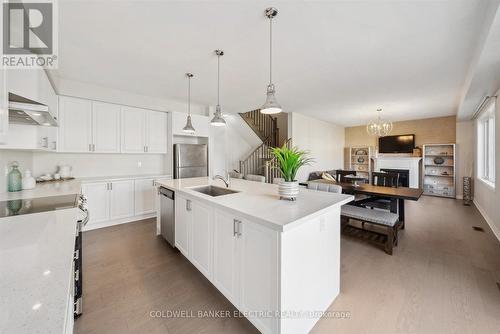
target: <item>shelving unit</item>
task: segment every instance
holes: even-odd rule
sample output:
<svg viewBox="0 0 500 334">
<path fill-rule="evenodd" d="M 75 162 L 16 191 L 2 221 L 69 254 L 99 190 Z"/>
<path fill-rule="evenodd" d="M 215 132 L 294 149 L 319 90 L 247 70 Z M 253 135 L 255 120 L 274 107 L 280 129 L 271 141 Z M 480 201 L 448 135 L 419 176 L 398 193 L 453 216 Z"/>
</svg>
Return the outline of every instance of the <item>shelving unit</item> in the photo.
<svg viewBox="0 0 500 334">
<path fill-rule="evenodd" d="M 456 190 L 456 184 L 455 177 L 456 173 L 455 164 L 455 144 L 428 144 L 423 146 L 423 186 L 424 194 L 428 195 L 444 197 L 455 198 Z"/>
<path fill-rule="evenodd" d="M 348 149 L 349 155 L 349 164 L 348 168 L 357 172 L 357 175 L 365 176 L 369 183 L 371 179 L 372 164 L 373 152 L 373 148 L 369 146 L 357 146 L 355 147 L 351 147 Z"/>
</svg>

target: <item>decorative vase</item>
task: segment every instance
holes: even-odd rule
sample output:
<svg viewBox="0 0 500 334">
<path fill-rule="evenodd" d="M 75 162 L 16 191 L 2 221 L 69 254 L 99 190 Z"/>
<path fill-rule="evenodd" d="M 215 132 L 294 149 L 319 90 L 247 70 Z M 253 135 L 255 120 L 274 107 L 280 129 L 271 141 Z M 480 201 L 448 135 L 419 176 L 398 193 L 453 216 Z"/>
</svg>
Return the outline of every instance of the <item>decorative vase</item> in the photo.
<svg viewBox="0 0 500 334">
<path fill-rule="evenodd" d="M 279 185 L 279 193 L 280 199 L 295 201 L 299 193 L 299 182 L 297 181 L 293 181 L 289 182 L 285 181 L 280 181 L 278 187 Z"/>
<path fill-rule="evenodd" d="M 36 180 L 33 178 L 30 170 L 26 170 L 24 174 L 24 176 L 22 180 L 22 188 L 23 190 L 27 190 L 34 189 L 36 185 Z"/>
<path fill-rule="evenodd" d="M 18 162 L 13 162 L 11 165 L 12 169 L 11 170 L 8 174 L 8 191 L 10 192 L 14 192 L 21 191 L 22 189 L 22 177 L 21 173 L 18 168 L 19 166 Z"/>
<path fill-rule="evenodd" d="M 472 201 L 472 178 L 470 177 L 463 177 L 463 204 L 466 206 L 470 206 Z"/>
</svg>

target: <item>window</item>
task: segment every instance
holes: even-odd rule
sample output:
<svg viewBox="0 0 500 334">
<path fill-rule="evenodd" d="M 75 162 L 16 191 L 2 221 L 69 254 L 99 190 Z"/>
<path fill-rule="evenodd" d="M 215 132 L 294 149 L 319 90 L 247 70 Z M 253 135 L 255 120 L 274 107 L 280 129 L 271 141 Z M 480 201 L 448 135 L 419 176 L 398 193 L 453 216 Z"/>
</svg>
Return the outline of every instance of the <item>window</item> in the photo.
<svg viewBox="0 0 500 334">
<path fill-rule="evenodd" d="M 478 157 L 478 178 L 494 188 L 495 184 L 495 111 L 495 103 L 491 103 L 485 111 L 478 116 L 477 125 L 477 135 L 478 149 L 477 153 Z"/>
</svg>

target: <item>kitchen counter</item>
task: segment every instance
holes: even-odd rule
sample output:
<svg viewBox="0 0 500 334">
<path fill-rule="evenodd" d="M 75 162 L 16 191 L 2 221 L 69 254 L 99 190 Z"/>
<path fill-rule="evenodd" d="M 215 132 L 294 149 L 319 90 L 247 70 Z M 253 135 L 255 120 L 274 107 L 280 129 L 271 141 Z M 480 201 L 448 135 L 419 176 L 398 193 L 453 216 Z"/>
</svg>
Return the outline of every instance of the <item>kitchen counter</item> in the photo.
<svg viewBox="0 0 500 334">
<path fill-rule="evenodd" d="M 73 275 L 72 268 L 77 216 L 78 208 L 4 218 L 0 220 L 0 333 L 58 333 L 71 332 L 68 328 L 72 326 L 72 301 L 70 295 Z"/>
<path fill-rule="evenodd" d="M 113 176 L 109 176 L 87 177 L 80 178 L 76 179 L 78 180 L 82 183 L 88 183 L 104 181 L 117 181 L 121 180 L 140 179 L 171 179 L 172 177 L 171 175 L 167 174 L 143 174 L 139 175 L 131 175 Z"/>
<path fill-rule="evenodd" d="M 0 193 L 0 201 L 3 201 L 19 199 L 26 199 L 44 197 L 55 196 L 59 196 L 79 194 L 81 189 L 81 182 L 78 180 L 71 180 L 69 181 L 50 182 L 42 183 L 37 183 L 35 188 L 31 190 L 24 190 L 17 192 L 10 192 Z"/>
<path fill-rule="evenodd" d="M 333 206 L 340 206 L 355 199 L 350 195 L 322 192 L 302 188 L 296 201 L 279 200 L 278 185 L 250 181 L 239 179 L 231 179 L 230 189 L 239 191 L 238 193 L 214 197 L 197 192 L 189 188 L 211 184 L 222 187 L 226 187 L 221 180 L 213 180 L 207 177 L 198 178 L 163 180 L 156 181 L 158 185 L 200 200 L 264 225 L 278 231 L 285 231 L 307 221 L 315 216 L 320 215 Z"/>
</svg>

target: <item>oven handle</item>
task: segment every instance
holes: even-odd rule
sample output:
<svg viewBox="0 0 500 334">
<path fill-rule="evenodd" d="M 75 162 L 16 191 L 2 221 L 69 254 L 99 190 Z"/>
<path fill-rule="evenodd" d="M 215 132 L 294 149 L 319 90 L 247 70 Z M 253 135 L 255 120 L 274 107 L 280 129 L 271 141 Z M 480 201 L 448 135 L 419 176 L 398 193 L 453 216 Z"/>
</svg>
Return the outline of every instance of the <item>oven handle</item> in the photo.
<svg viewBox="0 0 500 334">
<path fill-rule="evenodd" d="M 85 217 L 82 222 L 82 224 L 81 222 L 82 227 L 86 225 L 88 222 L 90 218 L 90 212 L 86 209 L 81 208 L 79 209 L 85 213 Z"/>
</svg>

